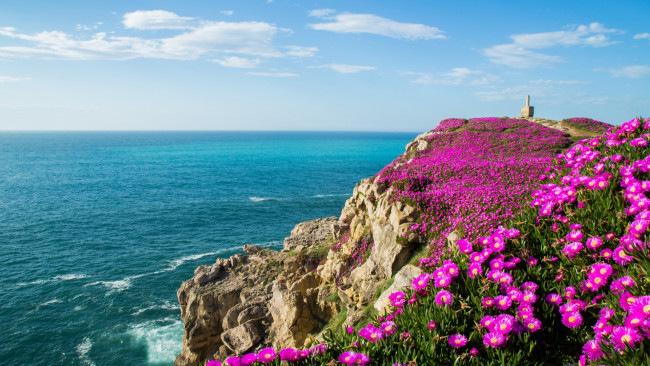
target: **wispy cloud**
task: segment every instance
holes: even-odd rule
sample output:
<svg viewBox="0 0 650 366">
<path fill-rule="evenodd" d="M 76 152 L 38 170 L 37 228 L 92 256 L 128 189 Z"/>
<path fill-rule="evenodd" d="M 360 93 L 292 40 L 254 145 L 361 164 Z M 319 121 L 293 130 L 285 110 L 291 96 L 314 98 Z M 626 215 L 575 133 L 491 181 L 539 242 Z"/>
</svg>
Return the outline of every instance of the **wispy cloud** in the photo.
<svg viewBox="0 0 650 366">
<path fill-rule="evenodd" d="M 407 72 L 406 75 L 412 75 L 418 77 L 412 81 L 413 83 L 435 85 L 471 85 L 475 86 L 484 85 L 489 85 L 501 82 L 501 77 L 478 70 L 472 70 L 468 68 L 458 67 L 460 68 L 453 68 L 450 72 L 436 73 L 425 73 Z"/>
<path fill-rule="evenodd" d="M 299 75 L 294 73 L 284 72 L 248 72 L 245 74 L 250 75 L 268 77 L 281 78 L 298 77 Z"/>
<path fill-rule="evenodd" d="M 9 83 L 23 81 L 30 80 L 30 78 L 11 77 L 9 76 L 0 76 L 0 83 Z"/>
<path fill-rule="evenodd" d="M 442 39 L 446 38 L 443 31 L 435 27 L 422 24 L 408 23 L 399 22 L 376 15 L 372 14 L 363 14 L 343 13 L 334 15 L 335 11 L 331 9 L 318 9 L 310 11 L 309 15 L 331 21 L 322 23 L 310 24 L 309 27 L 316 30 L 322 30 L 340 33 L 366 33 L 380 35 L 393 38 L 414 40 L 419 39 Z"/>
<path fill-rule="evenodd" d="M 605 28 L 602 24 L 594 22 L 588 25 L 575 26 L 568 30 L 550 32 L 519 34 L 510 36 L 513 42 L 509 44 L 503 44 L 484 49 L 483 53 L 491 62 L 517 68 L 529 68 L 547 66 L 564 61 L 562 57 L 531 51 L 533 49 L 542 49 L 560 46 L 568 47 L 575 46 L 605 47 L 615 43 L 606 34 L 623 33 L 618 30 Z"/>
<path fill-rule="evenodd" d="M 634 35 L 633 38 L 634 39 L 650 39 L 650 33 L 644 32 L 646 33 L 639 33 Z"/>
<path fill-rule="evenodd" d="M 225 67 L 244 68 L 255 68 L 261 63 L 261 59 L 252 59 L 234 56 L 231 56 L 220 59 L 215 59 L 214 61 Z"/>
<path fill-rule="evenodd" d="M 123 18 L 123 23 L 126 28 L 133 28 L 143 30 L 177 29 L 189 29 L 194 27 L 191 21 L 195 19 L 191 17 L 183 17 L 171 12 L 163 10 L 139 10 L 130 13 L 126 13 Z"/>
<path fill-rule="evenodd" d="M 313 68 L 330 69 L 339 73 L 345 74 L 356 73 L 367 71 L 375 70 L 377 68 L 373 66 L 354 65 L 342 64 L 331 64 L 327 65 L 324 65 L 312 67 Z"/>
<path fill-rule="evenodd" d="M 221 14 L 228 16 L 230 16 L 234 14 L 234 11 L 232 10 L 223 10 L 225 11 L 220 11 Z"/>
<path fill-rule="evenodd" d="M 635 78 L 641 78 L 646 76 L 650 76 L 650 66 L 646 65 L 634 65 L 616 69 L 611 69 L 609 70 L 614 77 Z"/>
<path fill-rule="evenodd" d="M 25 34 L 12 27 L 0 27 L 0 35 L 22 41 L 23 45 L 6 46 L 0 47 L 0 57 L 11 58 L 31 58 L 89 60 L 95 59 L 124 60 L 139 58 L 153 58 L 191 60 L 223 54 L 240 56 L 253 56 L 259 58 L 296 57 L 312 57 L 319 50 L 315 47 L 293 46 L 275 46 L 274 42 L 276 35 L 287 31 L 271 24 L 257 21 L 233 22 L 198 21 L 194 18 L 181 16 L 164 10 L 138 11 L 125 14 L 122 21 L 126 28 L 142 31 L 163 30 L 177 30 L 179 34 L 163 38 L 146 38 L 139 36 L 115 36 L 102 31 L 89 36 L 75 36 L 59 31 L 45 31 L 34 34 Z"/>
<path fill-rule="evenodd" d="M 541 79 L 537 79 L 535 80 L 531 80 L 530 83 L 532 84 L 553 85 L 572 85 L 585 84 L 589 84 L 588 82 L 576 80 L 553 80 Z"/>
</svg>

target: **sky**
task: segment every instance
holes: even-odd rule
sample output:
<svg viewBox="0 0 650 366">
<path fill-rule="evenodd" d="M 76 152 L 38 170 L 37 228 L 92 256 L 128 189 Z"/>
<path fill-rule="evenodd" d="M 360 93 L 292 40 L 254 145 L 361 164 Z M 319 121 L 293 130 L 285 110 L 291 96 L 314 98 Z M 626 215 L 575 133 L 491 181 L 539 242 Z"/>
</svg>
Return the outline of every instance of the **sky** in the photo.
<svg viewBox="0 0 650 366">
<path fill-rule="evenodd" d="M 415 1 L 411 0 L 299 1 L 281 0 L 87 1 L 15 0 L 0 2 L 0 130 L 313 130 L 422 132 L 434 128 L 440 120 L 452 117 L 518 116 L 528 94 L 537 116 L 551 119 L 589 117 L 616 125 L 650 112 L 650 0 L 627 1 Z"/>
</svg>

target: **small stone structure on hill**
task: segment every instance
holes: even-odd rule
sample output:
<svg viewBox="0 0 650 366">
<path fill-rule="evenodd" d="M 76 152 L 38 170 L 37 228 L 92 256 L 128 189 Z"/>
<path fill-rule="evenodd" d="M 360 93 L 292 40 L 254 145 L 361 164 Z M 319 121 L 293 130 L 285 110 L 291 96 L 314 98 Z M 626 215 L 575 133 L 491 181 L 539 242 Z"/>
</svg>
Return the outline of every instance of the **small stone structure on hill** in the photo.
<svg viewBox="0 0 650 366">
<path fill-rule="evenodd" d="M 534 116 L 534 107 L 530 105 L 530 95 L 527 95 L 526 102 L 526 106 L 521 107 L 521 117 L 524 118 L 530 118 Z"/>
</svg>

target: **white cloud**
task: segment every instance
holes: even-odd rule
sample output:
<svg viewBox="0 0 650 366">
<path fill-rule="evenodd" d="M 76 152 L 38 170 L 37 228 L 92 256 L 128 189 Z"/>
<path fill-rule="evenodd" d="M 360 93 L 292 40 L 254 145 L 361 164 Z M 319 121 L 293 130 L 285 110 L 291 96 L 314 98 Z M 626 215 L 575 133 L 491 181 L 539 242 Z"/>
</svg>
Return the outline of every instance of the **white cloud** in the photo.
<svg viewBox="0 0 650 366">
<path fill-rule="evenodd" d="M 479 91 L 474 94 L 479 97 L 480 100 L 487 101 L 516 100 L 521 99 L 519 100 L 525 101 L 525 95 L 533 95 L 537 97 L 543 97 L 547 94 L 538 88 L 533 88 L 526 85 L 521 85 L 523 86 L 518 86 L 495 90 L 485 91 Z"/>
<path fill-rule="evenodd" d="M 542 54 L 540 53 L 531 51 L 521 46 L 514 44 L 506 44 L 502 45 L 497 45 L 484 50 L 484 54 L 489 58 L 491 62 L 508 66 L 515 68 L 531 68 L 535 67 L 546 66 L 563 61 L 562 57 Z"/>
<path fill-rule="evenodd" d="M 618 30 L 605 28 L 602 24 L 594 22 L 588 25 L 579 25 L 568 30 L 549 32 L 521 34 L 509 36 L 514 41 L 509 44 L 498 45 L 488 48 L 483 51 L 484 55 L 488 57 L 491 62 L 517 68 L 529 68 L 545 66 L 564 61 L 560 56 L 548 55 L 531 51 L 531 49 L 541 49 L 559 46 L 580 46 L 603 47 L 614 44 L 606 34 L 615 33 L 623 33 Z"/>
<path fill-rule="evenodd" d="M 261 59 L 253 59 L 245 58 L 234 56 L 230 56 L 222 59 L 215 59 L 214 61 L 225 67 L 246 68 L 255 68 L 261 63 Z"/>
<path fill-rule="evenodd" d="M 580 45 L 596 47 L 603 47 L 613 44 L 605 34 L 610 33 L 621 33 L 618 30 L 605 28 L 602 24 L 594 22 L 588 25 L 580 25 L 570 30 L 550 32 L 523 34 L 513 35 L 509 37 L 514 41 L 513 43 L 526 48 L 534 49 L 547 48 L 555 46 L 573 46 Z"/>
<path fill-rule="evenodd" d="M 589 84 L 586 82 L 575 80 L 552 80 L 538 79 L 536 80 L 531 80 L 530 83 L 532 84 L 553 85 L 570 85 L 585 84 Z"/>
<path fill-rule="evenodd" d="M 332 9 L 315 9 L 310 11 L 308 15 L 311 17 L 325 18 L 336 12 L 336 10 Z"/>
<path fill-rule="evenodd" d="M 294 73 L 282 72 L 248 72 L 247 75 L 261 76 L 268 77 L 284 78 L 291 77 L 298 77 L 299 75 Z"/>
<path fill-rule="evenodd" d="M 633 36 L 633 39 L 650 39 L 650 33 L 644 32 L 646 33 L 642 33 L 636 34 Z"/>
<path fill-rule="evenodd" d="M 30 80 L 30 78 L 23 78 L 4 76 L 0 76 L 0 83 L 6 83 L 17 82 L 21 81 Z"/>
<path fill-rule="evenodd" d="M 125 26 L 141 30 L 172 29 L 180 30 L 178 34 L 164 38 L 129 37 L 108 35 L 104 32 L 95 33 L 91 36 L 73 36 L 60 31 L 45 31 L 34 34 L 23 34 L 11 27 L 0 27 L 0 35 L 25 42 L 21 45 L 0 46 L 0 57 L 11 58 L 33 58 L 87 60 L 93 59 L 122 60 L 138 58 L 152 58 L 192 60 L 202 57 L 223 54 L 269 58 L 290 56 L 295 57 L 311 57 L 319 50 L 315 47 L 287 46 L 283 51 L 273 44 L 275 36 L 284 30 L 266 22 L 216 22 L 212 21 L 192 22 L 192 18 L 179 16 L 173 13 L 160 10 L 153 11 L 138 11 L 126 14 L 124 18 Z"/>
<path fill-rule="evenodd" d="M 195 18 L 187 17 L 183 17 L 171 12 L 163 10 L 151 10 L 147 11 L 141 10 L 129 13 L 126 13 L 123 18 L 123 23 L 126 28 L 132 28 L 144 30 L 175 29 L 187 29 L 192 28 L 192 21 Z"/>
<path fill-rule="evenodd" d="M 340 64 L 332 64 L 330 65 L 326 65 L 325 67 L 335 71 L 339 73 L 347 74 L 350 73 L 358 73 L 364 71 L 370 71 L 376 69 L 375 67 L 371 66 L 354 65 Z"/>
<path fill-rule="evenodd" d="M 232 10 L 223 10 L 225 11 L 221 11 L 220 13 L 227 16 L 230 16 L 234 14 L 234 11 Z"/>
<path fill-rule="evenodd" d="M 289 56 L 300 57 L 312 57 L 320 50 L 316 47 L 291 46 L 285 46 L 284 48 L 288 50 L 284 53 Z"/>
<path fill-rule="evenodd" d="M 632 65 L 634 66 L 629 66 L 618 69 L 611 69 L 610 71 L 614 77 L 637 78 L 641 78 L 650 75 L 650 66 L 644 65 Z"/>
<path fill-rule="evenodd" d="M 405 74 L 410 75 L 414 75 L 418 77 L 412 81 L 413 83 L 433 85 L 459 85 L 463 84 L 476 86 L 483 85 L 489 85 L 501 82 L 501 77 L 478 70 L 473 70 L 466 68 L 453 68 L 450 72 L 433 74 L 431 73 L 418 73 L 410 72 Z"/>
<path fill-rule="evenodd" d="M 346 13 L 329 16 L 333 12 L 329 9 L 323 9 L 310 12 L 312 16 L 324 17 L 333 20 L 332 22 L 312 24 L 309 25 L 312 29 L 330 31 L 340 33 L 364 33 L 375 34 L 400 39 L 442 39 L 446 38 L 441 30 L 435 27 L 420 24 L 410 23 L 402 23 L 372 14 L 356 14 Z"/>
</svg>

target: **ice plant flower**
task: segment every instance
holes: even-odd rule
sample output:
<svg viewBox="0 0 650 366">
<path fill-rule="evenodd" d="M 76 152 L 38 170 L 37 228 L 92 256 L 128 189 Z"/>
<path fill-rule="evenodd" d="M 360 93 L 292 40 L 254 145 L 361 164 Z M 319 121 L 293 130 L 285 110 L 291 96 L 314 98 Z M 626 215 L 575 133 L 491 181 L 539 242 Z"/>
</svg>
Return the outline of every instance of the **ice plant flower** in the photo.
<svg viewBox="0 0 650 366">
<path fill-rule="evenodd" d="M 454 334 L 449 337 L 448 342 L 449 345 L 455 348 L 459 348 L 465 346 L 468 340 L 464 335 L 458 334 Z"/>
<path fill-rule="evenodd" d="M 604 355 L 600 347 L 600 342 L 597 340 L 588 340 L 583 347 L 583 354 L 588 357 L 590 361 L 594 362 L 596 361 Z"/>
<path fill-rule="evenodd" d="M 437 328 L 435 327 L 437 326 L 436 322 L 432 320 L 433 321 L 429 321 L 427 325 L 428 329 L 431 331 Z"/>
<path fill-rule="evenodd" d="M 242 366 L 248 366 L 254 364 L 258 359 L 258 355 L 254 353 L 248 353 L 250 354 L 243 355 L 240 360 Z"/>
<path fill-rule="evenodd" d="M 412 288 L 417 291 L 421 291 L 425 289 L 428 285 L 429 280 L 431 279 L 431 275 L 427 273 L 424 273 L 413 279 L 412 284 Z"/>
<path fill-rule="evenodd" d="M 279 352 L 280 358 L 281 360 L 286 361 L 293 362 L 298 360 L 299 358 L 299 354 L 297 350 L 293 348 L 288 348 L 284 349 Z"/>
<path fill-rule="evenodd" d="M 222 366 L 221 362 L 217 360 L 212 360 L 207 362 L 206 366 Z"/>
<path fill-rule="evenodd" d="M 508 337 L 500 333 L 495 333 L 491 332 L 486 334 L 483 337 L 483 342 L 486 346 L 494 348 L 498 348 L 499 347 L 505 343 Z"/>
<path fill-rule="evenodd" d="M 636 342 L 639 342 L 642 338 L 639 332 L 634 328 L 625 327 L 621 326 L 616 326 L 612 331 L 610 341 L 614 348 L 620 352 L 624 351 L 626 346 L 635 347 Z"/>
<path fill-rule="evenodd" d="M 638 297 L 630 306 L 629 309 L 630 312 L 638 314 L 643 314 L 646 318 L 650 318 L 650 296 L 646 295 Z"/>
<path fill-rule="evenodd" d="M 239 357 L 230 357 L 225 360 L 225 363 L 230 366 L 238 366 L 242 365 L 241 361 Z"/>
<path fill-rule="evenodd" d="M 439 292 L 438 292 L 435 297 L 435 302 L 438 306 L 449 305 L 452 303 L 453 296 L 450 291 L 443 290 Z"/>
<path fill-rule="evenodd" d="M 338 361 L 346 365 L 353 365 L 356 363 L 357 357 L 357 353 L 356 353 L 352 351 L 347 351 L 343 353 L 338 357 Z"/>
<path fill-rule="evenodd" d="M 277 355 L 274 349 L 269 347 L 263 349 L 258 352 L 258 361 L 262 363 L 269 363 L 273 361 L 276 357 Z"/>
<path fill-rule="evenodd" d="M 574 329 L 578 327 L 582 324 L 583 320 L 582 316 L 578 311 L 574 311 L 572 312 L 565 312 L 562 316 L 562 323 L 566 326 Z"/>
</svg>

